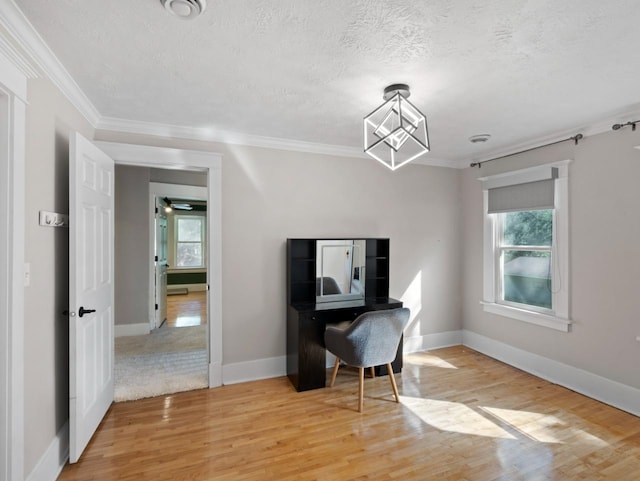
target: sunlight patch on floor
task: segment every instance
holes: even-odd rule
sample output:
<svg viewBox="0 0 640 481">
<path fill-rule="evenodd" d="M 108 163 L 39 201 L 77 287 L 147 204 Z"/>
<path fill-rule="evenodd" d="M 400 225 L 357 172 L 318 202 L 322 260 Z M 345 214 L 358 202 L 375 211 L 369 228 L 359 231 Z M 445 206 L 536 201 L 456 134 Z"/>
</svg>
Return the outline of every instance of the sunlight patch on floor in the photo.
<svg viewBox="0 0 640 481">
<path fill-rule="evenodd" d="M 553 415 L 525 411 L 486 407 L 482 407 L 481 409 L 492 416 L 509 425 L 525 436 L 536 441 L 544 443 L 584 443 L 602 447 L 609 446 L 607 442 L 583 430 L 573 426 L 568 422 L 561 419 Z"/>
<path fill-rule="evenodd" d="M 434 367 L 450 369 L 458 369 L 457 367 L 437 356 L 425 353 L 421 353 L 417 354 L 404 354 L 404 360 L 409 364 L 414 365 L 422 367 Z"/>
<path fill-rule="evenodd" d="M 200 316 L 178 316 L 175 323 L 175 327 L 187 327 L 198 326 L 201 324 L 201 320 Z"/>
<path fill-rule="evenodd" d="M 554 479 L 553 475 L 554 471 L 554 454 L 552 449 L 548 444 L 535 442 L 527 442 L 499 439 L 496 443 L 496 456 L 500 464 L 505 471 L 513 474 L 506 479 L 529 481 L 548 481 Z"/>
<path fill-rule="evenodd" d="M 439 430 L 494 438 L 515 439 L 512 435 L 493 422 L 464 404 L 446 401 L 400 396 L 402 404 L 409 409 L 425 423 L 430 425 Z"/>
</svg>

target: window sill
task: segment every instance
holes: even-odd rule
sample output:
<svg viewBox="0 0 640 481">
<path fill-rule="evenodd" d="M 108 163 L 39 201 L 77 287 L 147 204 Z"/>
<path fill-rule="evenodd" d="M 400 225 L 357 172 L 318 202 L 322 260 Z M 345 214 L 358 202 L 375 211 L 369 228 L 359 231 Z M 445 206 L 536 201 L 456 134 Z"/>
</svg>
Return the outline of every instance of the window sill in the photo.
<svg viewBox="0 0 640 481">
<path fill-rule="evenodd" d="M 561 318 L 554 316 L 535 312 L 495 303 L 481 301 L 484 311 L 494 314 L 545 327 L 565 332 L 569 332 L 572 321 L 567 319 Z"/>
</svg>

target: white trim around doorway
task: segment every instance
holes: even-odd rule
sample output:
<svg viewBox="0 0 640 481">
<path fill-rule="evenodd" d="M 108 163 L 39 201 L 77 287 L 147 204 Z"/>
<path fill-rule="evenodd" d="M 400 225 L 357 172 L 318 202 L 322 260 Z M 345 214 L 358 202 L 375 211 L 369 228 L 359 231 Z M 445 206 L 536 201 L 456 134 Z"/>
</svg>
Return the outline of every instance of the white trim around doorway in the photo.
<svg viewBox="0 0 640 481">
<path fill-rule="evenodd" d="M 14 48 L 0 37 L 0 98 L 2 102 L 0 128 L 0 200 L 3 205 L 3 215 L 0 219 L 0 263 L 3 267 L 0 271 L 0 478 L 9 481 L 22 481 L 24 477 L 24 338 L 25 238 L 25 158 L 27 79 L 35 77 L 28 64 Z"/>
<path fill-rule="evenodd" d="M 222 285 L 221 216 L 221 173 L 222 155 L 217 153 L 111 142 L 95 141 L 94 143 L 114 160 L 117 165 L 140 166 L 165 169 L 207 171 L 207 208 L 208 220 L 207 245 L 209 300 L 207 308 L 209 331 L 209 387 L 222 386 L 222 300 L 221 289 Z"/>
</svg>

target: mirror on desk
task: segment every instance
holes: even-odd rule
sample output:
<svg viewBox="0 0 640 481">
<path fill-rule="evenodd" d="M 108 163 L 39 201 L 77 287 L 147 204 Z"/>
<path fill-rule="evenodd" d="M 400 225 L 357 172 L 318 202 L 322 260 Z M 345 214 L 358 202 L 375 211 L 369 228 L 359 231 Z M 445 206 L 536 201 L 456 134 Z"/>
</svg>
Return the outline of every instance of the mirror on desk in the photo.
<svg viewBox="0 0 640 481">
<path fill-rule="evenodd" d="M 342 240 L 316 240 L 316 302 L 326 302 L 361 299 L 365 299 L 365 277 L 364 272 L 365 268 L 366 240 L 361 239 Z"/>
</svg>

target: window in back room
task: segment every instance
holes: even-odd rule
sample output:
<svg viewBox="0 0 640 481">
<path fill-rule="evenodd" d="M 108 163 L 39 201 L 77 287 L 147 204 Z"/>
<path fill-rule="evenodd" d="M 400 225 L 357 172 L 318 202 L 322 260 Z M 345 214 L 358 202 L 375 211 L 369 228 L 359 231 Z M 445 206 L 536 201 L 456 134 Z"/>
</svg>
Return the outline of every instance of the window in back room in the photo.
<svg viewBox="0 0 640 481">
<path fill-rule="evenodd" d="M 204 248 L 205 226 L 205 217 L 199 216 L 188 216 L 176 215 L 176 266 L 180 268 L 199 268 L 204 267 Z"/>
</svg>

